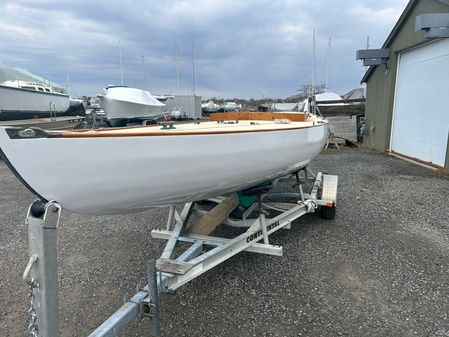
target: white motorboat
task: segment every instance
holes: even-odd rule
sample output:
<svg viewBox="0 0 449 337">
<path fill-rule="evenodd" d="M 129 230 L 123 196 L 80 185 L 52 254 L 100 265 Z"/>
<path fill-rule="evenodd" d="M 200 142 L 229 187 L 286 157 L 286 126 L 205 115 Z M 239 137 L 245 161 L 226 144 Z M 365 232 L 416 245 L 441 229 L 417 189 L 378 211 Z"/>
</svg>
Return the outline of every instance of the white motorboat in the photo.
<svg viewBox="0 0 449 337">
<path fill-rule="evenodd" d="M 66 210 L 86 214 L 113 214 L 137 212 L 152 208 L 199 200 L 249 188 L 299 170 L 307 165 L 323 149 L 328 133 L 328 121 L 318 116 L 296 113 L 246 113 L 219 113 L 211 122 L 178 124 L 173 127 L 157 125 L 108 129 L 61 131 L 49 131 L 8 127 L 0 127 L 0 151 L 6 163 L 26 186 L 43 200 L 55 200 Z"/>
<path fill-rule="evenodd" d="M 239 105 L 237 103 L 233 102 L 225 102 L 223 106 L 224 111 L 226 112 L 230 112 L 237 111 L 239 109 Z"/>
<path fill-rule="evenodd" d="M 69 97 L 66 93 L 57 91 L 52 87 L 38 82 L 22 81 L 6 81 L 0 84 L 0 120 L 14 120 L 56 116 L 65 114 L 70 105 Z"/>
<path fill-rule="evenodd" d="M 206 103 L 204 103 L 201 105 L 202 109 L 202 112 L 206 114 L 211 114 L 209 113 L 217 112 L 220 106 L 216 104 L 211 100 Z"/>
<path fill-rule="evenodd" d="M 111 126 L 124 126 L 129 120 L 140 119 L 150 119 L 158 117 L 162 115 L 162 110 L 165 105 L 161 102 L 149 92 L 141 89 L 124 86 L 109 86 L 104 89 L 105 93 L 104 95 L 98 95 L 99 100 L 102 107 L 106 114 L 107 120 Z"/>
</svg>

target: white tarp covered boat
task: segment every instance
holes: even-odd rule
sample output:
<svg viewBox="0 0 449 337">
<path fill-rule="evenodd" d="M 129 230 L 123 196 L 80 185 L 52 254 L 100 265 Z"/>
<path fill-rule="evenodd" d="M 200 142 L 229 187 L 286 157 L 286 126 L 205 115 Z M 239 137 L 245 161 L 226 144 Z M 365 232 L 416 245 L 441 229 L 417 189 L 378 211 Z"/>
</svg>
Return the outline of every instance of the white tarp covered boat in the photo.
<svg viewBox="0 0 449 337">
<path fill-rule="evenodd" d="M 202 112 L 206 113 L 210 113 L 217 112 L 220 106 L 216 104 L 211 100 L 206 103 L 201 104 Z"/>
<path fill-rule="evenodd" d="M 237 103 L 233 102 L 225 102 L 223 106 L 224 111 L 229 112 L 237 111 L 240 107 Z"/>
<path fill-rule="evenodd" d="M 152 126 L 89 130 L 59 131 L 44 131 L 40 129 L 0 128 L 0 152 L 9 166 L 26 186 L 43 200 L 55 200 L 65 209 L 78 213 L 93 214 L 112 214 L 136 212 L 151 208 L 198 200 L 245 189 L 298 170 L 307 165 L 322 150 L 328 135 L 328 125 L 325 119 L 313 115 L 272 113 L 219 113 L 215 121 L 175 125 L 175 129 L 158 126 Z M 294 121 L 299 116 L 305 121 Z"/>
<path fill-rule="evenodd" d="M 125 126 L 128 120 L 139 119 L 151 119 L 162 115 L 162 110 L 165 104 L 160 101 L 148 91 L 136 88 L 132 88 L 125 86 L 109 86 L 104 89 L 105 93 L 104 95 L 98 95 L 99 100 L 102 107 L 111 126 Z"/>
<path fill-rule="evenodd" d="M 317 94 L 315 96 L 315 101 L 319 102 L 332 101 L 337 101 L 342 100 L 342 98 L 339 94 L 332 92 L 323 92 L 325 93 Z M 311 109 L 309 99 L 306 99 L 301 102 L 300 102 L 298 106 L 298 110 L 302 112 L 310 112 Z M 324 103 L 320 103 L 316 106 L 325 106 L 329 104 Z M 343 105 L 343 103 L 334 103 L 330 105 Z"/>
</svg>

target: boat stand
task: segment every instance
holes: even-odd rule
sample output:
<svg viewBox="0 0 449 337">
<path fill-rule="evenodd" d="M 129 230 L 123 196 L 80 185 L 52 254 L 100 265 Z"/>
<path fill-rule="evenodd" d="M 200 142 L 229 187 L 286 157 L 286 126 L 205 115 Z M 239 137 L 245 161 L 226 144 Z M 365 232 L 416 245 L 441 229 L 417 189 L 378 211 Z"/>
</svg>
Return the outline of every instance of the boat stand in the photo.
<svg viewBox="0 0 449 337">
<path fill-rule="evenodd" d="M 94 337 L 118 336 L 132 320 L 146 316 L 150 320 L 149 336 L 160 336 L 159 302 L 157 297 L 161 293 L 174 294 L 178 288 L 242 251 L 254 253 L 281 256 L 283 252 L 281 246 L 270 244 L 268 236 L 281 229 L 289 229 L 293 221 L 305 214 L 314 212 L 320 208 L 322 218 L 331 219 L 335 216 L 338 176 L 319 173 L 315 176 L 307 168 L 288 177 L 289 181 L 294 181 L 298 191 L 294 193 L 270 193 L 273 184 L 262 185 L 233 195 L 216 197 L 202 202 L 185 204 L 180 213 L 174 206 L 170 207 L 168 219 L 164 229 L 156 229 L 151 232 L 151 238 L 166 240 L 166 245 L 159 259 L 147 261 L 147 284 L 143 287 L 89 336 Z M 28 227 L 30 260 L 23 275 L 24 281 L 30 286 L 29 303 L 29 320 L 28 331 L 30 336 L 59 336 L 56 232 L 62 207 L 55 202 L 36 201 L 30 206 L 26 221 Z M 212 235 L 222 223 L 247 229 L 232 239 Z M 236 219 L 232 212 L 239 208 L 242 195 L 252 201 Z M 303 185 L 308 182 L 312 185 L 308 194 L 303 191 Z M 272 213 L 278 214 L 270 217 Z"/>
</svg>

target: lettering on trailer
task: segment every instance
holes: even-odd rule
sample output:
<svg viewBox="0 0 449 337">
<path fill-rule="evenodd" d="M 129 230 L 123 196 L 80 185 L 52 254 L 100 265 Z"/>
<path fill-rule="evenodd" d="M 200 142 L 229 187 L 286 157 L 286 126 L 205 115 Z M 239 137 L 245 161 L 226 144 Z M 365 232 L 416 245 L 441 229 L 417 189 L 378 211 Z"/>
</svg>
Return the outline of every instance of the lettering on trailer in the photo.
<svg viewBox="0 0 449 337">
<path fill-rule="evenodd" d="M 254 233 L 247 237 L 246 241 L 249 243 L 250 242 L 263 235 L 262 229 L 260 229 L 260 230 Z M 267 232 L 274 228 L 279 226 L 281 222 L 277 221 L 267 226 Z"/>
</svg>

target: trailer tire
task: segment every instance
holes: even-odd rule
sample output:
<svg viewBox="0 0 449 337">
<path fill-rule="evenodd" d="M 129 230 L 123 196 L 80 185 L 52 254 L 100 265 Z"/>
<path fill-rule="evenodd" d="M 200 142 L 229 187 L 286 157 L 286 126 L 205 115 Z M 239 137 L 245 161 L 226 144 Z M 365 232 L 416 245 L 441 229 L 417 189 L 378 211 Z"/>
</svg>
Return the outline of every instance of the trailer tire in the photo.
<svg viewBox="0 0 449 337">
<path fill-rule="evenodd" d="M 322 206 L 321 209 L 321 216 L 323 219 L 330 220 L 334 219 L 336 214 L 336 207 L 334 206 L 331 207 L 327 206 Z"/>
</svg>

